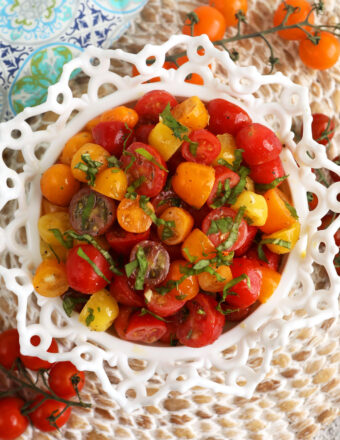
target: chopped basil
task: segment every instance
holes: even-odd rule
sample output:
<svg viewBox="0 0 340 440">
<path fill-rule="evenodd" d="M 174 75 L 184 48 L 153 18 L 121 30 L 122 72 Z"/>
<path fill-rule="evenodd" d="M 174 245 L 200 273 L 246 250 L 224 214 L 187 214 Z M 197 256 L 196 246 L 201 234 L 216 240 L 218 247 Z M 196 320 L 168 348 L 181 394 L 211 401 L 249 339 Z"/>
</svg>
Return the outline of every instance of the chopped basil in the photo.
<svg viewBox="0 0 340 440">
<path fill-rule="evenodd" d="M 87 309 L 88 313 L 85 321 L 86 325 L 87 326 L 88 326 L 93 322 L 95 318 L 94 314 L 94 310 L 91 308 L 89 308 Z"/>
<path fill-rule="evenodd" d="M 268 262 L 268 261 L 263 250 L 263 245 L 266 244 L 272 244 L 280 246 L 289 249 L 291 249 L 291 242 L 283 240 L 276 238 L 268 238 L 260 241 L 258 245 L 258 255 L 260 259 L 266 262 Z"/>
<path fill-rule="evenodd" d="M 289 177 L 290 176 L 286 175 L 285 176 L 274 179 L 271 183 L 267 184 L 260 184 L 256 183 L 255 186 L 256 190 L 259 192 L 264 192 L 274 188 L 278 186 L 278 185 Z"/>
<path fill-rule="evenodd" d="M 162 123 L 172 130 L 174 136 L 179 139 L 182 139 L 182 135 L 188 132 L 188 128 L 183 125 L 175 119 L 171 113 L 171 110 L 169 102 L 163 111 L 160 115 L 160 119 Z"/>
<path fill-rule="evenodd" d="M 233 279 L 226 284 L 223 289 L 223 293 L 222 298 L 218 304 L 216 308 L 220 313 L 225 314 L 223 309 L 222 308 L 222 304 L 224 303 L 227 296 L 230 295 L 239 296 L 236 293 L 231 291 L 230 289 L 240 282 L 244 280 L 246 280 L 248 288 L 250 289 L 251 288 L 250 279 L 248 275 L 244 274 L 241 275 Z"/>
<path fill-rule="evenodd" d="M 132 274 L 138 267 L 138 261 L 136 260 L 134 260 L 128 263 L 124 266 L 126 274 L 127 277 L 129 278 Z"/>
<path fill-rule="evenodd" d="M 135 191 L 138 188 L 143 184 L 146 179 L 146 177 L 144 176 L 140 176 L 139 178 L 133 181 L 131 185 L 128 186 L 126 191 L 125 198 L 129 198 L 134 199 L 138 196 L 137 195 Z"/>
<path fill-rule="evenodd" d="M 193 331 L 192 327 L 188 332 L 186 338 L 187 339 L 191 339 Z"/>
<path fill-rule="evenodd" d="M 96 198 L 94 193 L 92 191 L 87 198 L 86 200 L 86 204 L 82 211 L 81 218 L 81 225 L 82 229 L 85 229 L 85 226 L 94 207 L 96 202 Z"/>
<path fill-rule="evenodd" d="M 104 164 L 101 162 L 92 160 L 90 154 L 87 153 L 80 156 L 83 162 L 80 162 L 74 167 L 84 172 L 86 175 L 86 179 L 91 187 L 92 186 L 93 186 L 95 182 L 95 178 L 98 172 L 98 169 Z"/>
<path fill-rule="evenodd" d="M 207 235 L 215 234 L 220 232 L 223 234 L 225 234 L 230 231 L 233 224 L 233 220 L 232 217 L 223 217 L 225 218 L 221 218 L 214 220 L 212 220 L 209 229 L 207 233 Z"/>
<path fill-rule="evenodd" d="M 191 154 L 192 154 L 195 158 L 197 154 L 197 150 L 200 143 L 192 141 L 187 135 L 184 135 L 183 138 L 183 140 L 189 143 L 189 150 Z"/>
<path fill-rule="evenodd" d="M 167 322 L 167 320 L 166 320 L 162 317 L 156 314 L 145 308 L 142 308 L 140 312 L 140 316 L 145 316 L 143 315 L 149 314 L 159 320 L 165 322 Z"/>
<path fill-rule="evenodd" d="M 111 168 L 121 168 L 121 164 L 119 160 L 115 157 L 117 156 L 112 155 L 107 159 L 108 167 Z"/>
<path fill-rule="evenodd" d="M 230 232 L 226 240 L 225 240 L 217 246 L 217 250 L 220 251 L 225 251 L 231 248 L 232 246 L 236 241 L 237 240 L 239 227 L 243 217 L 246 208 L 243 205 L 238 211 L 237 215 L 235 217 L 233 225 L 231 227 Z"/>
<path fill-rule="evenodd" d="M 161 164 L 155 159 L 155 157 L 144 148 L 138 148 L 134 151 L 137 153 L 141 155 L 149 161 L 157 166 L 157 167 L 166 172 L 168 172 L 168 170 Z"/>
<path fill-rule="evenodd" d="M 231 193 L 230 183 L 230 179 L 229 178 L 225 180 L 224 185 L 220 182 L 219 181 L 217 191 L 215 197 L 211 206 L 214 209 L 224 206 L 226 204 Z"/>
<path fill-rule="evenodd" d="M 148 261 L 145 254 L 143 246 L 139 246 L 136 253 L 136 258 L 138 265 L 138 269 L 135 284 L 135 289 L 138 290 L 142 290 L 144 286 L 145 276 L 147 272 L 148 266 Z"/>
<path fill-rule="evenodd" d="M 87 298 L 86 298 L 68 296 L 63 299 L 63 308 L 67 316 L 71 317 L 72 314 L 77 304 L 82 304 L 87 302 Z"/>
<path fill-rule="evenodd" d="M 131 159 L 127 166 L 125 168 L 125 172 L 130 168 L 131 168 L 133 164 L 136 161 L 136 157 L 130 152 L 124 150 L 126 149 L 124 149 L 122 154 L 123 154 L 130 157 Z"/>
<path fill-rule="evenodd" d="M 190 253 L 190 252 L 188 248 L 183 248 L 182 250 L 186 255 L 188 259 L 191 263 L 194 263 L 197 259 L 199 257 L 192 256 Z"/>
<path fill-rule="evenodd" d="M 314 194 L 313 193 L 308 191 L 307 194 L 307 200 L 308 202 L 312 202 L 314 198 Z"/>
<path fill-rule="evenodd" d="M 177 197 L 171 197 L 169 198 L 164 198 L 162 201 L 161 199 L 157 205 L 157 207 L 158 207 L 162 206 L 166 204 L 170 204 L 170 206 L 176 207 L 180 207 L 182 203 L 181 201 L 182 200 Z"/>
<path fill-rule="evenodd" d="M 284 199 L 284 203 L 286 207 L 289 211 L 292 216 L 296 219 L 300 219 L 299 218 L 297 214 L 296 209 L 290 204 L 286 201 Z"/>
<path fill-rule="evenodd" d="M 142 195 L 139 200 L 139 204 L 143 211 L 150 217 L 154 224 L 158 226 L 164 226 L 164 230 L 165 229 L 167 228 L 166 237 L 169 238 L 173 236 L 173 232 L 172 230 L 175 226 L 175 222 L 173 221 L 167 221 L 163 219 L 157 217 L 153 210 L 146 205 L 150 202 L 150 198 L 143 195 Z M 171 231 L 171 236 L 170 234 Z"/>
<path fill-rule="evenodd" d="M 99 268 L 88 256 L 80 246 L 77 251 L 77 255 L 81 258 L 88 262 L 96 274 L 106 281 L 108 284 L 110 281 L 102 272 Z"/>
<path fill-rule="evenodd" d="M 235 159 L 234 160 L 232 164 L 231 164 L 224 159 L 222 158 L 218 159 L 218 164 L 226 167 L 235 172 L 238 172 L 241 164 L 243 160 L 243 156 L 242 155 L 244 150 L 240 149 L 235 149 L 234 152 Z"/>
<path fill-rule="evenodd" d="M 180 301 L 184 300 L 185 298 L 186 300 L 187 295 L 182 294 L 180 295 L 175 296 L 176 299 Z"/>
<path fill-rule="evenodd" d="M 206 311 L 205 313 L 204 309 L 200 308 L 197 310 L 197 314 L 202 315 L 206 315 Z"/>
<path fill-rule="evenodd" d="M 232 205 L 236 202 L 237 198 L 243 191 L 247 183 L 246 178 L 250 172 L 250 171 L 247 167 L 242 166 L 238 172 L 240 179 L 236 186 L 231 190 L 231 193 L 227 201 L 227 203 Z"/>
<path fill-rule="evenodd" d="M 329 184 L 326 177 L 324 173 L 321 169 L 314 169 L 315 173 L 317 177 L 317 180 L 324 185 L 324 186 L 329 187 Z"/>
<path fill-rule="evenodd" d="M 125 152 L 126 148 L 126 145 L 129 138 L 132 134 L 133 132 L 132 127 L 131 129 L 125 121 L 125 128 L 130 132 L 126 134 L 124 138 L 123 148 L 123 152 Z"/>
<path fill-rule="evenodd" d="M 73 238 L 66 235 L 63 236 L 63 235 L 59 229 L 51 228 L 53 229 L 49 229 L 50 233 L 51 231 L 55 237 L 61 244 L 63 246 L 68 249 L 71 249 L 73 246 Z"/>
</svg>

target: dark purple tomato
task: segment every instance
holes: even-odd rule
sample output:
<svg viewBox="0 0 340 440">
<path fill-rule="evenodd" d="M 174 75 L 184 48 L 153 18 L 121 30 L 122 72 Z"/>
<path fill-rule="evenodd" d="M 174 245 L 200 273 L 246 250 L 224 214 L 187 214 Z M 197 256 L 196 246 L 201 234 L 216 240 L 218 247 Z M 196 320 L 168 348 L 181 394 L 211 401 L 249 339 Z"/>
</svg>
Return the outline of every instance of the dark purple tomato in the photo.
<svg viewBox="0 0 340 440">
<path fill-rule="evenodd" d="M 73 228 L 78 234 L 89 234 L 93 236 L 96 236 L 104 234 L 114 222 L 116 209 L 114 200 L 110 198 L 98 193 L 87 187 L 84 187 L 74 195 L 70 203 L 69 209 L 70 221 Z"/>
<path fill-rule="evenodd" d="M 162 245 L 162 244 L 149 240 L 144 241 L 140 242 L 132 249 L 130 257 L 130 262 L 135 260 L 137 256 L 138 249 L 142 248 L 147 262 L 147 268 L 144 277 L 144 281 L 145 285 L 150 286 L 155 286 L 159 284 L 164 281 L 169 271 L 170 263 L 170 258 L 168 253 Z M 132 275 L 134 277 L 138 274 L 136 269 Z"/>
<path fill-rule="evenodd" d="M 101 122 L 95 126 L 92 130 L 93 139 L 96 144 L 100 145 L 108 151 L 112 155 L 119 157 L 122 153 L 124 144 L 126 148 L 132 141 L 133 136 L 131 131 L 123 122 L 119 121 L 104 121 L 106 122 Z"/>
<path fill-rule="evenodd" d="M 209 113 L 210 117 L 208 129 L 211 132 L 216 135 L 221 134 L 228 133 L 235 136 L 238 131 L 242 128 L 252 123 L 252 121 L 248 114 L 240 107 L 230 102 L 223 99 L 214 99 L 207 104 L 207 109 Z"/>
</svg>

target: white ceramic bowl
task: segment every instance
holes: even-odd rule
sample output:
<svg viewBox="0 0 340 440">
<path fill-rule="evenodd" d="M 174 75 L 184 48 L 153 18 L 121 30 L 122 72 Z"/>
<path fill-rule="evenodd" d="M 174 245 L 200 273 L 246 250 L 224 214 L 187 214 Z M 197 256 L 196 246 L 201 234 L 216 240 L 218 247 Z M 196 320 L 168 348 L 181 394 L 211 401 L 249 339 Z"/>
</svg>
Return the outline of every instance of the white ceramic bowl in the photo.
<svg viewBox="0 0 340 440">
<path fill-rule="evenodd" d="M 17 322 L 23 354 L 39 356 L 50 361 L 71 360 L 79 369 L 95 371 L 108 394 L 122 406 L 130 410 L 139 406 L 154 403 L 173 389 L 184 390 L 196 385 L 241 396 L 249 397 L 268 371 L 273 351 L 287 342 L 291 330 L 308 325 L 313 325 L 338 313 L 337 297 L 340 290 L 340 281 L 332 262 L 338 250 L 332 236 L 340 226 L 340 217 L 325 231 L 316 231 L 328 209 L 340 213 L 340 204 L 337 200 L 340 183 L 335 183 L 327 189 L 316 181 L 310 168 L 326 167 L 340 174 L 339 167 L 327 159 L 324 148 L 311 139 L 311 113 L 308 101 L 308 90 L 293 83 L 281 74 L 263 76 L 253 67 L 239 67 L 232 62 L 227 53 L 217 50 L 205 36 L 199 37 L 175 36 L 161 46 L 147 45 L 141 52 L 135 55 L 118 50 L 103 50 L 90 47 L 78 58 L 65 65 L 61 80 L 49 89 L 47 102 L 37 107 L 27 108 L 13 120 L 0 125 L 0 149 L 22 150 L 25 165 L 22 173 L 18 174 L 7 167 L 1 154 L 0 163 L 0 209 L 10 200 L 16 200 L 18 205 L 8 226 L 0 230 L 0 251 L 17 256 L 20 262 L 20 268 L 0 267 L 7 288 L 18 296 Z M 39 183 L 41 174 L 54 163 L 67 140 L 81 129 L 88 120 L 112 107 L 133 101 L 151 89 L 164 89 L 180 98 L 195 95 L 206 101 L 219 97 L 232 101 L 245 109 L 254 121 L 269 125 L 268 120 L 276 120 L 275 130 L 285 146 L 281 155 L 294 203 L 301 221 L 301 238 L 287 259 L 279 287 L 267 303 L 262 305 L 243 322 L 222 335 L 214 344 L 202 348 L 146 346 L 124 341 L 104 332 L 92 332 L 79 323 L 76 315 L 70 318 L 65 315 L 60 299 L 45 298 L 35 294 L 31 283 L 31 271 L 41 261 L 37 223 L 40 213 L 41 196 Z M 166 53 L 179 44 L 186 46 L 190 61 L 177 70 L 162 69 Z M 90 77 L 87 93 L 78 98 L 74 98 L 68 84 L 71 73 L 78 68 Z M 33 132 L 25 119 L 52 110 L 60 117 L 45 130 Z M 109 70 L 111 58 L 134 63 L 141 75 L 134 77 L 122 77 Z M 328 289 L 315 289 L 311 276 L 314 262 L 325 267 L 330 281 Z M 276 102 L 265 102 L 254 95 L 263 85 L 280 84 L 281 91 Z M 56 354 L 46 353 L 52 337 L 66 339 L 73 344 L 68 351 Z M 155 395 L 147 396 L 146 390 L 147 382 L 157 372 L 165 374 L 164 383 Z M 304 126 L 303 139 L 296 145 L 291 131 L 292 117 L 302 117 Z M 39 322 L 27 323 L 26 310 L 35 295 L 40 309 Z M 220 384 L 206 378 L 202 371 L 213 366 L 224 372 L 225 383 Z M 249 350 L 253 347 L 261 347 L 263 355 L 262 364 L 255 368 L 248 364 Z M 214 77 L 209 65 L 214 59 L 218 60 L 227 72 L 224 84 Z M 118 385 L 111 384 L 103 365 L 105 361 L 118 369 L 122 379 Z M 187 74 L 197 72 L 204 78 L 204 87 L 184 82 Z M 319 206 L 309 213 L 306 195 L 307 190 L 318 195 Z M 98 89 L 105 83 L 113 84 L 117 90 L 104 98 L 98 98 Z M 137 372 L 128 366 L 131 358 L 145 359 L 145 369 Z M 40 335 L 41 343 L 37 348 L 30 344 L 30 337 L 36 334 Z M 47 150 L 39 160 L 36 156 L 35 151 L 39 146 Z M 228 358 L 221 353 L 234 344 L 235 350 Z M 20 229 L 26 230 L 27 245 L 19 239 Z M 149 67 L 145 60 L 152 55 L 156 57 L 155 63 Z M 298 317 L 292 312 L 305 308 L 306 315 Z M 158 75 L 162 81 L 157 83 L 144 82 Z M 133 388 L 136 398 L 128 398 L 125 392 Z M 204 46 L 205 56 L 196 53 L 199 46 Z M 69 117 L 75 109 L 79 113 L 68 123 Z M 285 315 L 291 315 L 291 319 L 281 319 Z M 320 243 L 325 245 L 322 253 Z"/>
</svg>

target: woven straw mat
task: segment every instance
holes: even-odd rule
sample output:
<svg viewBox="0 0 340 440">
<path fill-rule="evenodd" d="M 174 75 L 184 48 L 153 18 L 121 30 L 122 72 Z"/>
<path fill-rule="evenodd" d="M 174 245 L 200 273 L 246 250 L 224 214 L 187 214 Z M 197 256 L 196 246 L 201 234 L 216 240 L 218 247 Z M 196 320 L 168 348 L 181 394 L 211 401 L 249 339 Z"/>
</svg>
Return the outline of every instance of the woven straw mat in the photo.
<svg viewBox="0 0 340 440">
<path fill-rule="evenodd" d="M 87 383 L 83 393 L 83 399 L 93 404 L 90 410 L 74 409 L 67 425 L 58 432 L 50 434 L 41 433 L 30 427 L 20 439 L 47 440 L 51 439 L 86 440 L 136 439 L 141 440 L 191 439 L 208 440 L 234 439 L 241 440 L 271 440 L 313 439 L 339 416 L 340 386 L 340 355 L 339 344 L 340 324 L 331 319 L 314 328 L 305 328 L 292 334 L 289 345 L 276 351 L 267 377 L 260 383 L 251 399 L 240 398 L 213 392 L 198 387 L 183 394 L 172 392 L 159 405 L 144 407 L 128 415 L 119 409 L 118 405 L 106 396 L 94 375 L 87 373 Z M 309 88 L 313 112 L 322 112 L 338 118 L 340 110 L 340 68 L 339 64 L 328 71 L 313 71 L 304 67 L 299 59 L 296 43 L 281 41 L 279 37 L 272 35 L 271 39 L 281 60 L 278 69 L 297 83 Z M 147 43 L 163 43 L 171 35 L 180 31 L 185 15 L 196 7 L 209 2 L 194 0 L 150 0 L 136 22 L 115 46 L 136 53 Z M 249 30 L 271 27 L 272 15 L 280 0 L 249 0 L 249 11 L 247 15 Z M 262 73 L 267 71 L 267 54 L 263 41 L 251 40 L 236 45 L 240 55 L 239 65 L 254 64 Z M 0 296 L 0 331 L 15 326 L 16 304 L 14 295 L 2 288 Z M 325 0 L 326 11 L 321 21 L 330 24 L 340 20 L 340 0 Z M 156 376 L 150 382 L 149 393 L 153 393 L 163 383 L 164 377 Z M 336 148 L 340 149 L 340 129 L 329 152 L 332 157 L 339 153 Z M 340 439 L 339 425 L 332 423 L 333 433 L 319 438 Z M 222 373 L 215 369 L 204 373 L 217 382 L 222 380 Z M 275 88 L 263 87 L 261 91 L 267 99 L 275 96 Z M 29 320 L 35 320 L 38 315 L 38 309 L 31 305 L 29 312 Z M 251 362 L 258 363 L 260 353 L 254 348 Z M 0 223 L 4 226 L 11 213 L 1 214 Z M 31 121 L 43 126 L 49 122 L 47 114 L 45 120 Z M 119 380 L 114 369 L 109 372 L 113 382 Z M 323 278 L 320 272 L 315 282 L 323 284 Z M 217 65 L 216 74 L 224 78 Z M 75 84 L 81 93 L 83 84 Z M 13 161 L 14 167 L 19 165 Z"/>
</svg>

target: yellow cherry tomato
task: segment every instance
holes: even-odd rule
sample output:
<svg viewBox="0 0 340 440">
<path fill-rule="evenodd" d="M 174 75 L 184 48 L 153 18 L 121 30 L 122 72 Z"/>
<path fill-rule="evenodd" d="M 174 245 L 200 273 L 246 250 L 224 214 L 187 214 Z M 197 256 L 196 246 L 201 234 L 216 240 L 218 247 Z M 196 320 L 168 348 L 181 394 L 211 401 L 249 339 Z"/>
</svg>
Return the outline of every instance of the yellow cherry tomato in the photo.
<svg viewBox="0 0 340 440">
<path fill-rule="evenodd" d="M 119 308 L 117 303 L 115 299 L 105 288 L 91 295 L 90 299 L 86 303 L 79 316 L 79 321 L 86 326 L 91 330 L 96 331 L 105 331 L 111 326 L 113 322 L 117 317 L 119 313 Z"/>
<path fill-rule="evenodd" d="M 62 261 L 66 261 L 68 250 L 68 249 L 61 245 L 55 245 L 53 246 L 48 244 L 42 240 L 40 240 L 40 253 L 43 260 L 48 259 L 56 259 Z"/>
<path fill-rule="evenodd" d="M 70 166 L 63 164 L 54 164 L 43 173 L 40 182 L 41 191 L 43 196 L 53 204 L 61 206 L 68 206 L 75 193 L 79 191 L 80 185 L 79 181 L 73 176 Z"/>
<path fill-rule="evenodd" d="M 74 177 L 78 180 L 85 183 L 87 182 L 91 182 L 90 175 L 93 175 L 93 170 L 91 173 L 91 165 L 85 163 L 84 156 L 89 158 L 92 162 L 97 162 L 97 166 L 94 167 L 98 174 L 103 171 L 107 168 L 107 159 L 109 156 L 109 152 L 99 145 L 92 143 L 87 143 L 78 149 L 72 159 L 71 166 L 72 172 Z M 86 166 L 90 170 L 87 172 L 80 169 L 79 165 L 82 167 Z"/>
<path fill-rule="evenodd" d="M 215 183 L 215 168 L 202 164 L 191 162 L 182 162 L 177 168 L 175 174 L 172 179 L 172 186 L 177 195 L 190 205 L 198 209 L 202 207 L 207 200 Z"/>
<path fill-rule="evenodd" d="M 194 96 L 189 98 L 178 104 L 171 110 L 172 114 L 177 121 L 193 130 L 201 129 L 206 127 L 209 122 L 209 114 L 204 104 L 197 96 Z"/>
<path fill-rule="evenodd" d="M 181 251 L 183 256 L 187 261 L 191 262 L 195 262 L 199 261 L 203 259 L 210 259 L 214 257 L 216 253 L 215 247 L 207 236 L 199 229 L 197 228 L 192 231 L 184 241 L 181 247 Z"/>
<path fill-rule="evenodd" d="M 220 276 L 225 279 L 223 281 L 218 279 L 215 275 L 207 272 L 203 272 L 198 275 L 198 281 L 201 288 L 206 291 L 214 293 L 223 291 L 224 286 L 232 279 L 232 275 L 230 267 L 225 265 L 222 265 L 217 268 L 215 264 L 210 266 Z"/>
<path fill-rule="evenodd" d="M 48 297 L 57 297 L 63 294 L 67 291 L 69 287 L 67 279 L 66 270 L 64 263 L 59 262 L 55 259 L 46 259 L 39 265 L 33 278 L 33 285 L 36 292 L 43 296 Z"/>
<path fill-rule="evenodd" d="M 217 158 L 213 161 L 212 165 L 216 166 L 219 165 L 218 162 L 219 159 L 222 159 L 232 165 L 235 159 L 235 155 L 236 143 L 235 139 L 231 134 L 227 133 L 223 134 L 216 135 L 221 145 L 221 150 Z"/>
<path fill-rule="evenodd" d="M 182 208 L 176 207 L 168 207 L 162 214 L 160 218 L 166 221 L 174 222 L 174 227 L 167 227 L 163 225 L 158 226 L 158 235 L 161 240 L 165 243 L 169 245 L 173 245 L 181 243 L 190 233 L 194 223 L 193 217 L 187 211 Z"/>
<path fill-rule="evenodd" d="M 267 302 L 274 292 L 278 286 L 281 279 L 281 274 L 273 269 L 267 267 L 261 266 L 260 269 L 262 273 L 262 280 L 261 284 L 260 293 L 258 300 L 262 303 Z"/>
<path fill-rule="evenodd" d="M 61 234 L 64 234 L 67 230 L 71 230 L 72 228 L 69 218 L 69 214 L 66 212 L 57 212 L 53 213 L 46 214 L 40 217 L 38 221 L 38 230 L 41 238 L 48 244 L 52 246 L 59 246 L 61 245 L 60 241 L 56 238 L 54 234 L 51 230 L 55 229 L 59 230 Z"/>
<path fill-rule="evenodd" d="M 60 162 L 67 165 L 71 165 L 72 159 L 74 155 L 78 150 L 82 146 L 87 143 L 92 143 L 93 139 L 92 134 L 86 131 L 82 131 L 73 136 L 67 141 L 59 158 Z"/>
<path fill-rule="evenodd" d="M 169 160 L 172 155 L 178 150 L 182 143 L 182 139 L 175 137 L 172 130 L 167 126 L 160 121 L 151 131 L 149 135 L 148 140 L 149 144 L 156 149 L 165 161 Z"/>
<path fill-rule="evenodd" d="M 299 238 L 300 230 L 300 223 L 296 220 L 289 228 L 283 229 L 275 232 L 271 234 L 262 236 L 262 240 L 271 239 L 275 239 L 282 240 L 291 244 L 289 248 L 276 244 L 272 244 L 268 243 L 266 245 L 271 252 L 278 254 L 285 254 L 290 252 L 295 246 Z"/>
<path fill-rule="evenodd" d="M 68 207 L 62 207 L 54 204 L 49 201 L 45 198 L 43 196 L 41 204 L 41 212 L 42 214 L 46 214 L 56 212 L 68 212 Z"/>
<path fill-rule="evenodd" d="M 238 197 L 236 201 L 232 206 L 233 210 L 237 211 L 243 206 L 246 208 L 244 214 L 248 218 L 252 221 L 252 226 L 263 226 L 266 222 L 268 215 L 268 209 L 266 201 L 264 197 L 251 191 L 243 191 Z"/>
<path fill-rule="evenodd" d="M 117 210 L 117 219 L 120 226 L 125 230 L 129 232 L 136 233 L 140 233 L 145 232 L 151 227 L 152 221 L 150 217 L 143 210 L 140 205 L 140 196 L 137 196 L 137 198 L 133 200 L 134 199 L 123 198 L 119 204 Z M 145 206 L 153 212 L 154 212 L 154 208 L 150 202 Z"/>
<path fill-rule="evenodd" d="M 103 171 L 96 176 L 94 187 L 95 191 L 96 191 L 108 197 L 112 198 L 116 200 L 123 200 L 128 184 L 127 177 L 124 171 L 118 168 L 108 168 Z"/>
</svg>

